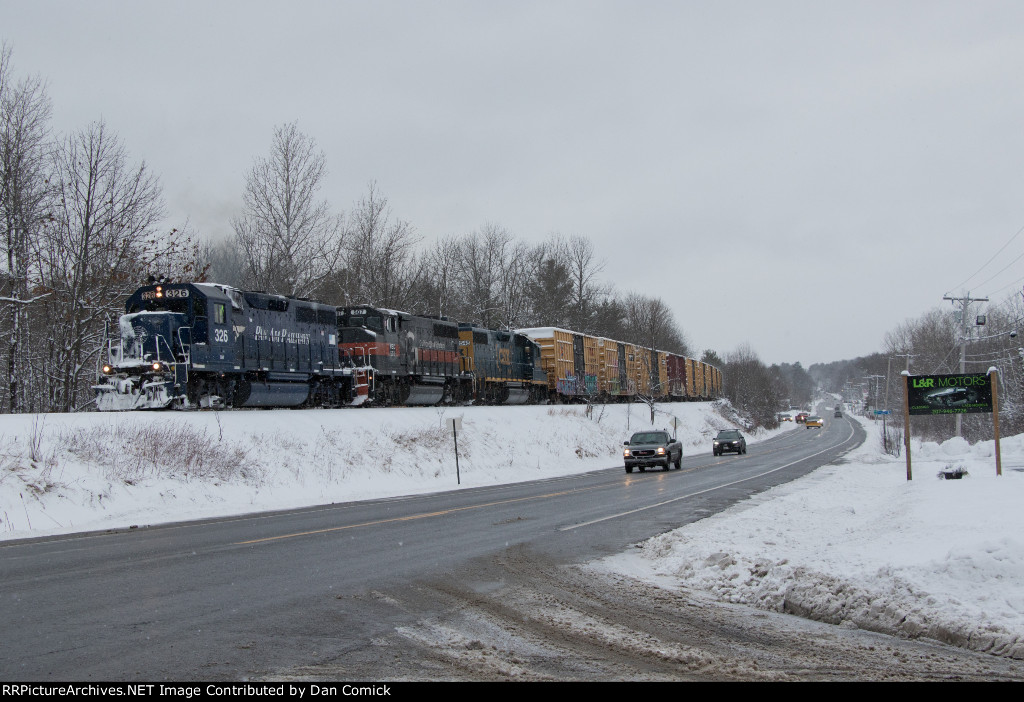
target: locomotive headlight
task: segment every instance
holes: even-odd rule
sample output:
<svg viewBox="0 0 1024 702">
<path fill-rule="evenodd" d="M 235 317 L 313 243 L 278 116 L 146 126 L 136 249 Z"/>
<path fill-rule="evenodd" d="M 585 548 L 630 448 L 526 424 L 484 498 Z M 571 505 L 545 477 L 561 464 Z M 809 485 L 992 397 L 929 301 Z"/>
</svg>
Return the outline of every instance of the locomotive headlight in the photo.
<svg viewBox="0 0 1024 702">
<path fill-rule="evenodd" d="M 112 367 L 109 365 L 104 365 L 102 368 L 102 372 L 105 374 L 110 374 L 112 371 Z"/>
<path fill-rule="evenodd" d="M 162 368 L 162 364 L 158 362 L 156 362 L 152 364 L 152 369 L 155 371 L 160 371 Z"/>
<path fill-rule="evenodd" d="M 156 290 L 155 295 L 157 298 L 161 298 L 163 296 L 162 287 L 163 286 L 157 286 Z"/>
</svg>

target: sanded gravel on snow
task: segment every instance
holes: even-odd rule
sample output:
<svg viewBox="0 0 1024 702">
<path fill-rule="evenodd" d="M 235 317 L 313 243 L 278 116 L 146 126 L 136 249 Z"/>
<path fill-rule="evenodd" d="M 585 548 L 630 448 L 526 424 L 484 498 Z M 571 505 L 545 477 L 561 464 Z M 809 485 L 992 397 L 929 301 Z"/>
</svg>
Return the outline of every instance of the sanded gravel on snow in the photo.
<svg viewBox="0 0 1024 702">
<path fill-rule="evenodd" d="M 596 573 L 584 567 L 552 564 L 521 547 L 508 550 L 498 558 L 475 563 L 473 568 L 450 578 L 411 585 L 394 591 L 369 593 L 380 616 L 395 618 L 391 631 L 360 650 L 326 653 L 319 664 L 273 673 L 270 678 L 298 680 L 359 679 L 394 680 L 636 680 L 640 681 L 687 680 L 787 681 L 812 680 L 1024 680 L 1024 664 L 926 641 L 912 641 L 714 601 L 698 593 L 676 592 L 625 577 Z"/>
</svg>

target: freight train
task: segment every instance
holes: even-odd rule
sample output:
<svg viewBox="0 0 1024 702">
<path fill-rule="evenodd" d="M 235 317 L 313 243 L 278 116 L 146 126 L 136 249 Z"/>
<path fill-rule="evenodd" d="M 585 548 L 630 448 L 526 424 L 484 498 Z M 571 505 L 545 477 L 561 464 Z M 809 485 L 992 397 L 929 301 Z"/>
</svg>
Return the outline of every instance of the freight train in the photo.
<svg viewBox="0 0 1024 702">
<path fill-rule="evenodd" d="M 95 388 L 97 410 L 223 407 L 333 407 L 360 405 L 508 404 L 592 400 L 630 400 L 641 396 L 667 400 L 708 399 L 721 393 L 721 375 L 717 368 L 677 355 L 554 328 L 503 331 L 371 306 L 336 307 L 300 298 L 248 291 L 211 283 L 168 283 L 143 286 L 130 296 L 116 329 L 108 329 Z"/>
</svg>

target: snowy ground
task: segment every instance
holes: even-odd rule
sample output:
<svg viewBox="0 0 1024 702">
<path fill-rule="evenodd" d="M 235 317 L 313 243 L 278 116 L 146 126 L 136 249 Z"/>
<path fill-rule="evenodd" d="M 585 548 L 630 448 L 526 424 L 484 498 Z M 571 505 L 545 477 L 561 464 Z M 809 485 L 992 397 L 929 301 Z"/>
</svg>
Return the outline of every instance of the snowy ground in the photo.
<svg viewBox="0 0 1024 702">
<path fill-rule="evenodd" d="M 970 446 L 961 439 L 912 445 L 912 481 L 906 481 L 906 461 L 881 452 L 878 428 L 863 418 L 870 439 L 842 462 L 756 496 L 723 513 L 647 541 L 637 550 L 604 560 L 597 567 L 656 581 L 662 586 L 703 591 L 725 601 L 796 614 L 836 624 L 910 637 L 922 636 L 997 655 L 1024 657 L 1024 435 L 1001 440 L 1003 476 L 997 476 L 993 440 Z M 963 466 L 969 474 L 960 480 L 939 480 L 938 472 Z"/>
<path fill-rule="evenodd" d="M 458 443 L 463 488 L 562 475 L 620 465 L 622 441 L 634 430 L 651 426 L 645 406 L 597 406 L 589 418 L 582 407 L 448 408 L 93 414 L 0 417 L 0 539 L 139 525 L 456 488 L 452 435 L 442 427 L 446 418 L 462 417 Z M 724 600 L 900 635 L 930 637 L 982 651 L 1024 659 L 1024 436 L 1003 438 L 1003 476 L 996 478 L 992 441 L 971 447 L 958 440 L 913 445 L 914 481 L 906 482 L 904 459 L 882 454 L 875 425 L 866 423 L 870 440 L 840 463 L 748 500 L 728 511 L 651 540 L 625 554 L 602 561 L 594 567 L 655 580 L 663 586 L 702 590 Z M 663 428 L 676 416 L 686 453 L 706 453 L 717 429 L 734 426 L 709 403 L 661 405 L 655 425 Z M 949 466 L 964 466 L 970 475 L 961 480 L 937 480 L 936 473 Z"/>
<path fill-rule="evenodd" d="M 621 465 L 622 443 L 633 431 L 652 427 L 647 405 L 595 406 L 589 418 L 583 406 L 551 406 L 195 412 L 141 412 L 58 415 L 0 415 L 0 539 L 132 526 L 455 489 L 458 485 L 452 431 L 443 427 L 447 419 L 461 417 L 464 425 L 458 434 L 459 468 L 462 488 L 546 478 Z M 666 428 L 675 416 L 685 453 L 707 452 L 718 429 L 734 426 L 708 403 L 657 404 L 656 428 Z"/>
</svg>

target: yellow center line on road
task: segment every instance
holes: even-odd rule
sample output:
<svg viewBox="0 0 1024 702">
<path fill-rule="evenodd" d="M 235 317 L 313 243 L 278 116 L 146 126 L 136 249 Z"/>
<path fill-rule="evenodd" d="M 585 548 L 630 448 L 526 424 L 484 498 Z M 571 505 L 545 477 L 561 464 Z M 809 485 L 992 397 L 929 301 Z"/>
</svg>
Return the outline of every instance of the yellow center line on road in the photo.
<svg viewBox="0 0 1024 702">
<path fill-rule="evenodd" d="M 501 505 L 534 500 L 547 499 L 575 493 L 618 486 L 613 484 L 589 486 L 538 495 L 490 502 L 438 511 L 385 519 L 376 520 L 354 524 L 286 534 L 239 542 L 232 545 L 249 545 L 305 536 L 379 525 L 382 524 L 416 520 L 443 516 L 459 512 L 479 509 Z"/>
<path fill-rule="evenodd" d="M 613 483 L 587 487 L 583 487 L 526 497 L 495 501 L 455 508 L 386 519 L 375 520 L 342 526 L 285 534 L 233 543 L 233 545 L 250 545 L 306 536 L 379 525 L 439 517 L 461 512 L 527 501 L 549 499 L 580 492 L 618 487 L 622 483 Z M 590 521 L 559 528 L 560 531 L 570 530 L 630 514 L 691 497 L 708 491 L 699 491 L 665 501 Z M 718 487 L 725 487 L 771 473 L 817 455 L 813 455 L 774 469 Z M 723 463 L 725 461 L 717 461 L 705 466 L 695 466 L 678 471 L 674 474 L 684 474 L 700 470 Z M 633 484 L 634 480 L 627 479 L 625 486 Z M 841 445 L 852 437 L 852 435 L 838 445 Z"/>
</svg>

